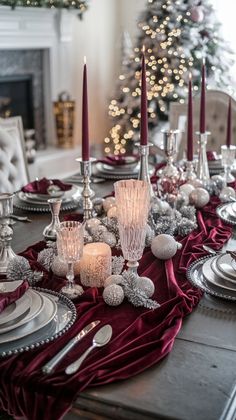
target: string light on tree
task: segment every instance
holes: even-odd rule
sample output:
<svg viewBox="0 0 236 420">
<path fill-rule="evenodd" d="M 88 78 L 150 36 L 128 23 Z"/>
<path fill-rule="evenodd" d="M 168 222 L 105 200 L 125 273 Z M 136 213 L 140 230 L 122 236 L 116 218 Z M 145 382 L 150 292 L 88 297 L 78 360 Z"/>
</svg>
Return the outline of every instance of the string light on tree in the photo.
<svg viewBox="0 0 236 420">
<path fill-rule="evenodd" d="M 229 78 L 229 69 L 232 64 L 227 48 L 218 34 L 218 27 L 210 0 L 201 1 L 197 0 L 153 0 L 148 2 L 146 9 L 140 18 L 139 27 L 140 31 L 136 45 L 122 69 L 118 79 L 116 98 L 111 100 L 108 112 L 113 122 L 113 126 L 105 142 L 105 153 L 123 154 L 132 149 L 133 140 L 139 140 L 140 122 L 140 99 L 141 91 L 140 87 L 141 69 L 141 46 L 144 45 L 146 50 L 145 54 L 148 109 L 149 130 L 155 129 L 159 119 L 168 119 L 169 102 L 174 101 L 184 102 L 187 95 L 188 73 L 191 69 L 193 76 L 193 91 L 198 93 L 201 76 L 200 72 L 203 55 L 206 55 L 206 65 L 209 81 L 211 75 L 215 77 L 216 73 L 213 68 L 218 70 L 215 86 L 225 87 L 231 85 Z"/>
</svg>

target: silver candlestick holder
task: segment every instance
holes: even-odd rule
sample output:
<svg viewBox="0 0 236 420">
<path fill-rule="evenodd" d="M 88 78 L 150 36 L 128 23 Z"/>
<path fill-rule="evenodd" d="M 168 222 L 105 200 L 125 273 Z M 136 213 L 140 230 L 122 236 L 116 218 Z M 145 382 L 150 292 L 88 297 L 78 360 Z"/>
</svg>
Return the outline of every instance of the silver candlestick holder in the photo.
<svg viewBox="0 0 236 420">
<path fill-rule="evenodd" d="M 13 212 L 13 194 L 6 193 L 2 193 L 0 196 L 0 254 L 0 274 L 6 274 L 8 265 L 10 260 L 16 257 L 16 255 L 13 251 L 11 247 L 11 243 L 13 234 L 13 230 L 9 225 L 9 217 Z"/>
<path fill-rule="evenodd" d="M 148 158 L 149 154 L 149 148 L 154 145 L 152 143 L 148 143 L 147 145 L 138 144 L 140 159 L 140 167 L 138 177 L 139 180 L 146 181 L 148 184 L 149 185 L 150 197 L 154 197 L 154 193 L 150 179 L 149 172 Z"/>
<path fill-rule="evenodd" d="M 196 179 L 197 177 L 196 173 L 194 169 L 194 165 L 193 161 L 188 161 L 186 162 L 185 179 L 187 181 L 192 181 Z"/>
<path fill-rule="evenodd" d="M 208 183 L 210 179 L 208 163 L 207 158 L 206 150 L 207 142 L 207 137 L 212 133 L 208 132 L 201 133 L 199 132 L 195 132 L 198 136 L 198 143 L 199 147 L 198 152 L 197 173 L 197 179 L 198 179 L 204 183 L 202 184 L 206 184 Z"/>
<path fill-rule="evenodd" d="M 91 164 L 97 160 L 95 158 L 91 158 L 87 161 L 83 161 L 81 158 L 77 158 L 79 159 L 75 159 L 80 163 L 80 171 L 83 178 L 83 188 L 82 192 L 83 204 L 83 217 L 84 221 L 86 221 L 93 217 L 93 204 L 91 199 L 94 195 L 93 191 L 90 187 L 91 179 L 90 181 L 92 171 Z"/>
<path fill-rule="evenodd" d="M 55 198 L 51 198 L 53 199 L 48 199 L 47 201 L 49 205 L 52 217 L 51 223 L 47 226 L 45 228 L 43 232 L 43 236 L 48 240 L 56 240 L 57 238 L 57 230 L 60 226 L 60 224 L 59 215 L 62 201 L 63 200 Z"/>
</svg>

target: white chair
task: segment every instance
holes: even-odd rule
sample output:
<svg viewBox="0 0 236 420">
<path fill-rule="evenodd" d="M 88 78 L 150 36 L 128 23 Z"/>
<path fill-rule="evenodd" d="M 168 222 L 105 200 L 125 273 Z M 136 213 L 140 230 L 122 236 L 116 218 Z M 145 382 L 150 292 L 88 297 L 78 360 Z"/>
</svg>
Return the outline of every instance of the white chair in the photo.
<svg viewBox="0 0 236 420">
<path fill-rule="evenodd" d="M 206 130 L 212 132 L 208 139 L 207 150 L 216 150 L 219 154 L 221 145 L 226 143 L 227 117 L 229 95 L 224 92 L 215 90 L 207 90 L 206 95 Z M 169 120 L 171 129 L 175 129 L 179 128 L 182 133 L 180 143 L 179 142 L 178 158 L 182 158 L 183 154 L 186 149 L 186 132 L 187 126 L 183 127 L 182 123 L 183 117 L 187 115 L 187 103 L 181 104 L 173 101 L 170 105 L 170 109 Z M 200 97 L 199 96 L 193 99 L 193 108 L 194 106 L 193 115 L 194 115 L 193 124 L 194 133 L 199 130 Z M 236 101 L 232 98 L 232 143 L 236 145 Z M 195 136 L 196 140 L 195 145 L 195 153 L 197 150 L 197 137 Z"/>
<path fill-rule="evenodd" d="M 0 192 L 9 192 L 11 193 L 20 189 L 21 187 L 29 182 L 29 176 L 27 162 L 25 152 L 23 129 L 22 121 L 21 117 L 13 117 L 5 119 L 0 118 Z"/>
</svg>

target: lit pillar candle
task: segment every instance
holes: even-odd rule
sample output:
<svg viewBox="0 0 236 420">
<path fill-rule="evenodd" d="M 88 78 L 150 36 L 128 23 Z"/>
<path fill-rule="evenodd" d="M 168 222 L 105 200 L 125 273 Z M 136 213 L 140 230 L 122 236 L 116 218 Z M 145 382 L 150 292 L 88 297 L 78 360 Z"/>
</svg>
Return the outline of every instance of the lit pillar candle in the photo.
<svg viewBox="0 0 236 420">
<path fill-rule="evenodd" d="M 88 104 L 87 83 L 87 72 L 86 57 L 84 57 L 84 61 L 83 80 L 83 88 L 82 109 L 82 160 L 84 161 L 88 161 L 89 159 L 89 136 L 88 115 Z"/>
<path fill-rule="evenodd" d="M 200 110 L 200 133 L 205 133 L 206 129 L 205 120 L 205 103 L 206 85 L 206 74 L 205 63 L 205 59 L 202 64 L 202 68 L 201 87 L 201 91 Z"/>
<path fill-rule="evenodd" d="M 146 70 L 144 48 L 143 46 L 142 62 L 142 66 L 141 87 L 141 110 L 140 137 L 140 141 L 141 145 L 147 145 L 148 139 L 148 124 L 147 103 L 147 99 L 146 78 Z"/>
<path fill-rule="evenodd" d="M 103 287 L 105 281 L 107 277 L 111 275 L 111 249 L 106 243 L 100 242 L 95 243 L 90 243 L 85 245 L 83 249 L 83 254 L 82 258 L 80 262 L 80 273 L 81 283 L 85 286 L 94 287 Z"/>
<path fill-rule="evenodd" d="M 192 76 L 190 72 L 189 76 L 188 95 L 188 116 L 187 121 L 188 125 L 187 132 L 187 159 L 188 161 L 192 161 L 193 159 L 193 111 L 192 92 Z"/>
<path fill-rule="evenodd" d="M 226 143 L 227 147 L 230 147 L 231 143 L 232 127 L 232 116 L 231 101 L 231 97 L 229 98 L 228 111 L 227 126 L 227 130 Z"/>
</svg>

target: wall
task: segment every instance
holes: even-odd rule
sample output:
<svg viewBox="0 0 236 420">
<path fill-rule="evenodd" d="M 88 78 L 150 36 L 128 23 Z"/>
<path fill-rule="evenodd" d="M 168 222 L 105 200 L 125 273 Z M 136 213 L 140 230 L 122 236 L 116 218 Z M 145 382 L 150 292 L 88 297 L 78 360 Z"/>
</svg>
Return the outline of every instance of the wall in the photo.
<svg viewBox="0 0 236 420">
<path fill-rule="evenodd" d="M 85 54 L 87 58 L 89 91 L 89 113 L 90 133 L 91 143 L 102 143 L 109 130 L 109 123 L 107 112 L 109 102 L 119 71 L 121 42 L 123 30 L 128 30 L 133 38 L 136 30 L 136 23 L 140 8 L 145 4 L 146 0 L 91 0 L 89 6 L 89 10 L 85 13 L 82 21 L 74 19 L 74 35 L 73 46 L 68 44 L 67 48 L 73 48 L 74 72 L 72 76 L 72 84 L 64 79 L 63 85 L 69 88 L 76 100 L 77 105 L 75 137 L 77 143 L 81 143 L 81 116 L 82 78 L 83 58 Z M 71 58 L 71 54 L 67 53 L 67 59 L 65 52 L 65 60 Z"/>
</svg>

